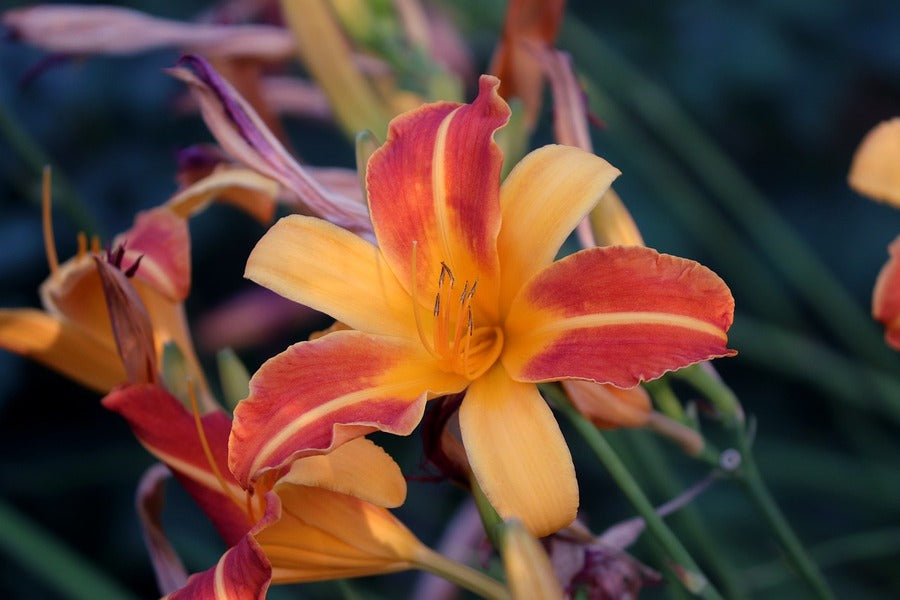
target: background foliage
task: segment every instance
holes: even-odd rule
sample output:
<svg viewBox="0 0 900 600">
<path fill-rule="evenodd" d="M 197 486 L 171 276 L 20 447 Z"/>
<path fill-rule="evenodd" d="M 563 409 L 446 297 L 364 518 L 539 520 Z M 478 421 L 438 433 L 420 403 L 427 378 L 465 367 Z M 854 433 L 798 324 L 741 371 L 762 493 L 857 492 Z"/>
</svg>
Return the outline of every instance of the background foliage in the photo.
<svg viewBox="0 0 900 600">
<path fill-rule="evenodd" d="M 716 270 L 733 289 L 738 311 L 730 345 L 741 353 L 716 365 L 758 423 L 755 449 L 764 475 L 801 538 L 813 551 L 840 598 L 881 598 L 900 593 L 896 562 L 900 554 L 900 359 L 882 345 L 880 329 L 868 320 L 869 294 L 890 242 L 900 231 L 900 213 L 855 196 L 844 183 L 852 152 L 869 127 L 900 112 L 900 11 L 894 1 L 762 0 L 754 2 L 593 2 L 571 1 L 559 41 L 585 78 L 592 110 L 606 125 L 593 133 L 596 151 L 625 172 L 617 186 L 651 247 L 696 259 Z M 75 233 L 83 228 L 107 238 L 128 226 L 135 212 L 163 201 L 174 191 L 175 150 L 210 138 L 198 117 L 173 110 L 180 85 L 160 71 L 176 62 L 177 51 L 161 51 L 135 57 L 76 59 L 52 66 L 32 78 L 42 53 L 10 42 L 0 44 L 0 297 L 1 306 L 38 305 L 36 289 L 47 273 L 37 204 L 40 166 L 50 162 L 55 170 L 57 244 L 62 258 L 75 252 Z M 26 360 L 3 352 L 0 356 L 0 555 L 0 596 L 22 598 L 60 598 L 54 578 L 83 582 L 84 597 L 101 597 L 102 585 L 119 586 L 125 593 L 151 598 L 156 592 L 132 506 L 134 485 L 150 460 L 118 417 L 101 409 L 95 395 Z M 778 562 L 777 551 L 751 506 L 732 483 L 721 481 L 694 503 L 692 513 L 671 521 L 702 563 L 707 560 L 696 536 L 698 522 L 739 574 L 738 592 L 766 598 L 796 598 L 804 589 Z M 216 207 L 192 221 L 194 281 L 187 312 L 196 319 L 242 287 L 243 260 L 263 229 L 226 208 Z M 662 502 L 705 474 L 671 447 L 631 431 L 610 436 L 655 501 Z M 574 436 L 570 436 L 590 525 L 598 531 L 632 514 L 620 494 Z M 402 518 L 426 541 L 434 542 L 462 495 L 447 484 L 413 480 Z M 168 527 L 190 568 L 205 569 L 221 549 L 183 493 L 172 486 Z M 466 0 L 445 5 L 468 39 L 479 69 L 485 70 L 502 18 L 502 1 Z M 353 166 L 353 151 L 335 129 L 291 120 L 286 124 L 298 154 L 312 164 Z M 413 576 L 399 575 L 344 587 L 326 584 L 298 587 L 290 597 L 391 595 Z M 195 0 L 169 3 L 121 3 L 162 16 L 187 19 L 207 6 Z M 384 439 L 411 477 L 421 476 L 417 440 Z M 303 334 L 298 329 L 242 357 L 251 368 Z M 10 545 L 10 538 L 35 544 L 45 572 L 22 568 L 22 544 Z M 652 548 L 639 544 L 634 553 L 653 564 Z M 550 128 L 541 128 L 535 144 L 550 142 Z"/>
</svg>

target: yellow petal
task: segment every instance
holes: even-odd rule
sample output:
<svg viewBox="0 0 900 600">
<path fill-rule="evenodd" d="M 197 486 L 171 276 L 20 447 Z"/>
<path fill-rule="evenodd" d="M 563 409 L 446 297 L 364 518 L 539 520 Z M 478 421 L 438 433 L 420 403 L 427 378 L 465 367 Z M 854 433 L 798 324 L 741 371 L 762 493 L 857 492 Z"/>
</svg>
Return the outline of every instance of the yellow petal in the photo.
<svg viewBox="0 0 900 600">
<path fill-rule="evenodd" d="M 851 187 L 860 193 L 880 201 L 886 202 L 895 206 L 900 206 L 900 116 L 879 124 L 868 133 L 862 141 L 853 158 L 848 179 Z"/>
<path fill-rule="evenodd" d="M 501 186 L 500 194 L 502 225 L 498 241 L 498 251 L 502 267 L 501 292 L 501 314 L 506 310 L 518 289 L 533 275 L 552 263 L 562 243 L 580 221 L 593 207 L 620 172 L 604 160 L 594 155 L 572 147 L 551 145 L 529 153 L 512 171 Z"/>
<path fill-rule="evenodd" d="M 88 387 L 100 392 L 108 392 L 116 385 L 126 380 L 126 375 L 111 337 L 107 340 L 99 338 L 71 323 L 61 321 L 36 309 L 0 310 L 0 347 L 37 361 Z"/>
<path fill-rule="evenodd" d="M 464 444 L 470 464 L 478 482 L 491 504 L 502 518 L 518 518 L 537 537 L 548 535 L 570 524 L 575 518 L 579 500 L 574 468 L 568 448 L 550 409 L 534 385 L 513 381 L 498 363 L 486 374 L 471 384 L 460 408 L 460 425 Z"/>
<path fill-rule="evenodd" d="M 399 467 L 385 451 L 367 439 L 357 438 L 346 443 L 325 455 L 312 456 L 295 461 L 289 473 L 280 479 L 279 482 L 319 487 L 354 496 L 362 500 L 386 507 L 396 507 L 402 505 L 406 495 L 406 482 Z"/>
<path fill-rule="evenodd" d="M 174 213 L 183 218 L 190 216 L 203 209 L 214 199 L 218 197 L 235 205 L 263 223 L 268 223 L 273 217 L 279 186 L 275 181 L 248 169 L 236 168 L 222 168 L 192 184 L 171 198 L 166 204 Z"/>
<path fill-rule="evenodd" d="M 326 313 L 355 329 L 372 333 L 417 338 L 412 300 L 384 261 L 378 248 L 346 230 L 321 220 L 292 214 L 278 221 L 260 240 L 248 259 L 245 276 L 285 297 Z"/>
<path fill-rule="evenodd" d="M 415 536 L 386 509 L 346 495 L 319 488 L 279 483 L 276 489 L 277 497 L 281 502 L 281 516 L 277 522 L 254 535 L 263 548 L 273 567 L 273 579 L 280 583 L 318 580 L 393 572 L 410 568 L 411 562 L 421 553 L 423 546 Z"/>
<path fill-rule="evenodd" d="M 520 522 L 513 520 L 505 524 L 501 550 L 506 577 L 514 600 L 538 599 L 543 600 L 564 599 L 563 590 L 547 554 L 538 542 Z"/>
</svg>

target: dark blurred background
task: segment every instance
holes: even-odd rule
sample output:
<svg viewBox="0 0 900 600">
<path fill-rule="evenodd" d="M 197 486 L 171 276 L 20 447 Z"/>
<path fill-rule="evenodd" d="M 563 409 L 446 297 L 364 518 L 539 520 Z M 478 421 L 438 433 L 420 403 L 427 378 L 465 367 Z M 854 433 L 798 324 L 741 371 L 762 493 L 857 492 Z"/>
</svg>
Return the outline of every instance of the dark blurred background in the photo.
<svg viewBox="0 0 900 600">
<path fill-rule="evenodd" d="M 616 186 L 652 248 L 699 260 L 719 273 L 734 290 L 738 311 L 731 344 L 741 354 L 716 365 L 758 423 L 755 451 L 771 489 L 841 598 L 886 598 L 900 595 L 900 444 L 897 412 L 888 406 L 900 360 L 881 345 L 880 329 L 867 319 L 873 280 L 887 257 L 886 246 L 900 231 L 900 211 L 858 197 L 845 184 L 852 153 L 864 134 L 880 120 L 900 114 L 900 8 L 895 1 L 781 0 L 718 2 L 707 0 L 606 2 L 570 1 L 558 46 L 571 52 L 602 127 L 592 132 L 596 151 L 624 172 Z M 57 183 L 67 180 L 78 205 L 55 204 L 55 236 L 61 260 L 75 253 L 75 233 L 84 228 L 107 239 L 129 226 L 135 213 L 164 201 L 175 189 L 176 150 L 211 138 L 198 116 L 173 109 L 182 87 L 162 72 L 179 58 L 176 49 L 126 57 L 88 57 L 41 65 L 46 54 L 8 40 L 0 46 L 0 307 L 38 306 L 37 288 L 48 272 L 41 236 L 38 164 L 52 163 Z M 133 508 L 134 487 L 151 461 L 118 417 L 101 409 L 96 395 L 25 359 L 0 351 L 0 500 L 0 528 L 10 531 L 28 521 L 136 596 L 154 598 L 156 591 Z M 779 562 L 779 550 L 736 485 L 723 480 L 694 503 L 695 514 L 740 575 L 739 593 L 758 598 L 798 598 L 806 590 Z M 216 206 L 191 221 L 194 280 L 187 314 L 195 320 L 249 284 L 241 279 L 245 257 L 264 229 L 227 207 Z M 703 476 L 705 469 L 641 434 L 622 432 L 610 436 L 657 503 Z M 567 430 L 576 459 L 584 507 L 596 531 L 633 515 L 618 491 L 578 439 Z M 205 569 L 223 549 L 182 492 L 172 485 L 166 526 L 191 570 Z M 408 503 L 397 512 L 423 540 L 434 543 L 462 495 L 447 484 L 412 481 Z M 497 40 L 502 1 L 440 3 L 458 24 L 482 71 Z M 290 118 L 285 125 L 297 153 L 310 164 L 353 166 L 353 150 L 335 128 Z M 401 574 L 343 588 L 330 583 L 298 587 L 280 597 L 403 597 L 413 576 Z M 0 597 L 59 598 L 44 578 L 25 568 L 3 541 Z M 210 5 L 194 1 L 120 3 L 160 16 L 189 20 Z M 411 477 L 421 475 L 418 441 L 382 438 Z M 303 335 L 299 329 L 240 355 L 251 369 Z M 642 543 L 631 550 L 652 564 L 652 548 Z M 534 144 L 551 142 L 550 128 L 542 125 Z M 675 518 L 676 531 L 688 531 L 694 524 Z M 649 598 L 666 594 L 658 588 L 646 591 Z M 712 423 L 705 429 L 715 440 L 718 428 Z M 208 348 L 203 362 L 215 366 Z"/>
</svg>

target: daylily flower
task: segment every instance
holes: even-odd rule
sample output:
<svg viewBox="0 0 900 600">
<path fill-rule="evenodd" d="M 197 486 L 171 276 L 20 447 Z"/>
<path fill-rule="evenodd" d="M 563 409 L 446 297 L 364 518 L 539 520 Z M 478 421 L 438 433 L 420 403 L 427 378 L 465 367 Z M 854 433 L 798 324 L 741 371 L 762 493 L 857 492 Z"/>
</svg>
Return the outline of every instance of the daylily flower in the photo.
<svg viewBox="0 0 900 600">
<path fill-rule="evenodd" d="M 854 155 L 848 179 L 851 187 L 858 192 L 874 199 L 900 208 L 900 118 L 893 118 L 878 125 L 867 134 Z M 888 247 L 890 258 L 878 275 L 873 293 L 872 315 L 885 326 L 885 340 L 893 349 L 900 350 L 900 235 Z"/>
<path fill-rule="evenodd" d="M 267 474 L 251 488 L 241 487 L 227 468 L 227 444 L 232 421 L 219 407 L 201 417 L 192 386 L 187 385 L 191 411 L 159 384 L 150 319 L 133 284 L 119 268 L 95 257 L 120 357 L 127 366 L 129 380 L 104 398 L 103 405 L 125 417 L 139 441 L 169 468 L 211 520 L 230 548 L 213 568 L 187 580 L 177 555 L 162 533 L 159 523 L 160 474 L 150 471 L 143 479 L 139 507 L 148 545 L 163 593 L 172 592 L 171 598 L 263 598 L 270 581 L 285 583 L 360 576 L 416 568 L 455 577 L 456 581 L 491 598 L 505 598 L 505 591 L 495 580 L 440 556 L 425 546 L 384 508 L 402 504 L 407 488 L 398 466 L 385 452 L 364 438 L 356 438 L 327 455 L 311 456 Z"/>
<path fill-rule="evenodd" d="M 217 172 L 175 195 L 167 204 L 138 215 L 132 228 L 113 239 L 109 247 L 123 270 L 132 272 L 135 286 L 151 318 L 157 352 L 160 356 L 166 343 L 172 342 L 178 346 L 200 390 L 201 401 L 206 408 L 211 406 L 201 368 L 194 352 L 182 305 L 190 286 L 190 248 L 186 217 L 201 209 L 213 198 L 225 194 L 236 204 L 245 206 L 261 219 L 271 219 L 274 206 L 271 200 L 277 190 L 276 183 L 246 169 Z M 44 309 L 0 309 L 0 347 L 29 357 L 88 387 L 105 393 L 126 379 L 126 373 L 117 352 L 100 278 L 91 255 L 101 251 L 98 239 L 89 250 L 86 236 L 79 236 L 79 250 L 75 256 L 60 264 L 57 258 L 50 216 L 49 176 L 47 176 L 44 205 L 44 231 L 50 274 L 39 290 Z M 271 199 L 268 205 L 258 201 L 266 195 Z"/>
<path fill-rule="evenodd" d="M 501 80 L 500 94 L 505 98 L 519 98 L 523 101 L 527 128 L 533 129 L 538 119 L 542 102 L 543 85 L 545 73 L 541 65 L 540 53 L 553 45 L 562 21 L 565 5 L 564 0 L 512 0 L 508 3 L 503 26 L 501 42 L 492 58 L 489 72 Z"/>
<path fill-rule="evenodd" d="M 219 577 L 227 589 L 242 589 L 241 593 L 224 597 L 255 598 L 265 590 L 270 580 L 279 583 L 348 577 L 408 569 L 425 547 L 383 506 L 398 506 L 405 498 L 406 483 L 394 460 L 368 440 L 359 438 L 328 455 L 301 459 L 247 493 L 227 470 L 226 451 L 231 422 L 222 410 L 195 418 L 167 391 L 156 385 L 128 384 L 113 391 L 103 401 L 104 406 L 124 416 L 143 445 L 170 468 L 208 516 L 231 548 L 214 568 L 190 579 L 187 586 L 171 598 L 223 597 L 201 591 Z"/>
<path fill-rule="evenodd" d="M 378 246 L 327 222 L 297 215 L 283 218 L 262 238 L 248 260 L 246 276 L 281 294 L 326 313 L 352 328 L 295 345 L 264 364 L 252 379 L 250 396 L 237 409 L 230 444 L 230 465 L 238 480 L 246 485 L 301 456 L 326 452 L 374 429 L 408 435 L 420 420 L 426 399 L 465 391 L 459 415 L 463 444 L 477 482 L 502 518 L 519 517 L 535 536 L 547 535 L 573 521 L 579 497 L 571 457 L 560 430 L 535 383 L 575 378 L 627 387 L 695 362 L 733 354 L 725 345 L 733 311 L 732 295 L 716 275 L 697 263 L 639 247 L 591 248 L 554 262 L 562 242 L 619 173 L 604 160 L 575 148 L 548 145 L 527 155 L 500 186 L 501 153 L 493 141 L 494 132 L 506 122 L 510 110 L 497 93 L 498 80 L 483 75 L 478 97 L 472 104 L 438 103 L 424 106 L 393 120 L 386 144 L 371 156 L 367 172 L 368 202 Z"/>
</svg>

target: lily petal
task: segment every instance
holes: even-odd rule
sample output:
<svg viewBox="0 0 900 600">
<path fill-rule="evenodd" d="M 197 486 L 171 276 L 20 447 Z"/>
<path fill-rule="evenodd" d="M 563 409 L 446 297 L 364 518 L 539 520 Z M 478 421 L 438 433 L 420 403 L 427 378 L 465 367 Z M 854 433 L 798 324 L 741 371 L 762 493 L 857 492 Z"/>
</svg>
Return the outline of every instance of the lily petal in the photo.
<svg viewBox="0 0 900 600">
<path fill-rule="evenodd" d="M 245 99 L 204 60 L 198 56 L 190 55 L 181 60 L 196 70 L 197 75 L 184 68 L 171 69 L 169 73 L 188 85 L 199 104 L 205 122 L 222 147 L 236 159 L 251 168 L 279 182 L 299 200 L 302 209 L 363 235 L 371 234 L 371 224 L 365 207 L 353 200 L 328 192 L 294 160 Z"/>
<path fill-rule="evenodd" d="M 491 61 L 490 72 L 497 75 L 502 82 L 501 93 L 504 98 L 519 97 L 524 102 L 528 126 L 532 129 L 540 113 L 543 81 L 543 71 L 537 53 L 553 44 L 562 20 L 565 4 L 564 0 L 513 0 L 508 3 L 502 34 L 502 41 Z"/>
<path fill-rule="evenodd" d="M 136 508 L 141 522 L 144 541 L 150 555 L 159 590 L 164 594 L 172 592 L 184 586 L 187 581 L 187 574 L 181 561 L 165 534 L 162 525 L 162 513 L 165 495 L 165 483 L 172 475 L 168 468 L 160 463 L 155 463 L 142 476 L 136 494 Z"/>
<path fill-rule="evenodd" d="M 103 406 L 121 415 L 129 424 L 134 434 L 145 448 L 174 472 L 175 476 L 209 517 L 227 544 L 231 546 L 249 531 L 254 522 L 235 500 L 245 498 L 245 493 L 228 471 L 226 458 L 228 437 L 231 426 L 230 419 L 221 411 L 206 414 L 202 418 L 202 425 L 214 462 L 214 466 L 206 456 L 193 417 L 174 397 L 161 387 L 149 385 L 126 385 L 115 390 L 103 399 Z"/>
<path fill-rule="evenodd" d="M 434 298 L 442 261 L 448 265 L 458 280 L 479 281 L 479 292 L 474 301 L 494 307 L 499 267 L 496 252 L 496 239 L 500 225 L 498 193 L 502 155 L 493 138 L 494 132 L 508 121 L 510 110 L 497 93 L 498 79 L 483 75 L 478 96 L 472 104 L 460 105 L 445 102 L 426 105 L 395 118 L 391 123 L 386 143 L 369 159 L 366 179 L 371 215 L 379 245 L 394 273 L 407 290 L 412 290 L 412 271 L 417 270 L 417 285 L 429 302 Z M 416 245 L 416 261 L 412 261 L 414 241 Z"/>
<path fill-rule="evenodd" d="M 378 334 L 416 337 L 416 326 L 410 297 L 396 279 L 376 247 L 356 235 L 322 220 L 298 215 L 290 215 L 279 220 L 260 240 L 248 258 L 245 276 L 287 298 L 299 303 L 324 312 L 356 329 Z"/>
<path fill-rule="evenodd" d="M 860 193 L 880 201 L 900 207 L 900 116 L 879 124 L 868 133 L 860 144 L 853 158 L 848 179 L 851 187 Z"/>
<path fill-rule="evenodd" d="M 133 266 L 140 256 L 141 262 L 134 274 L 137 279 L 146 283 L 171 301 L 176 302 L 182 301 L 188 296 L 191 278 L 190 240 L 186 222 L 165 206 L 139 213 L 132 228 L 113 239 L 113 249 L 121 245 L 125 250 L 124 260 L 121 266 L 124 271 Z"/>
<path fill-rule="evenodd" d="M 611 385 L 573 379 L 561 381 L 562 385 L 576 409 L 597 427 L 606 429 L 620 427 L 640 427 L 646 425 L 652 413 L 652 406 L 649 395 L 643 387 L 639 386 L 626 389 L 618 388 Z"/>
<path fill-rule="evenodd" d="M 92 332 L 70 322 L 61 320 L 36 309 L 0 309 L 0 348 L 25 356 L 61 373 L 87 387 L 104 393 L 128 379 L 111 336 L 104 338 L 95 336 Z"/>
<path fill-rule="evenodd" d="M 325 453 L 352 439 L 377 430 L 403 435 L 409 434 L 421 419 L 426 398 L 460 391 L 468 383 L 463 377 L 438 370 L 433 358 L 424 352 L 418 340 L 375 336 L 356 331 L 337 331 L 313 341 L 298 343 L 264 363 L 251 380 L 249 397 L 236 407 L 229 449 L 230 467 L 236 478 L 247 487 L 265 471 L 285 465 L 302 456 Z"/>
<path fill-rule="evenodd" d="M 166 597 L 166 600 L 264 600 L 271 580 L 271 567 L 266 555 L 252 536 L 246 535 L 225 553 L 215 566 L 204 572 L 193 575 L 189 578 L 186 586 Z"/>
<path fill-rule="evenodd" d="M 263 224 L 270 223 L 274 215 L 279 186 L 276 182 L 249 169 L 222 167 L 177 193 L 167 201 L 166 206 L 180 217 L 185 218 L 203 209 L 215 198 L 220 198 L 245 211 Z"/>
<path fill-rule="evenodd" d="M 52 52 L 75 53 L 133 54 L 160 47 L 173 46 L 193 49 L 209 56 L 221 57 L 254 58 L 264 60 L 284 60 L 295 52 L 292 36 L 282 28 L 262 25 L 246 25 L 190 24 L 158 18 L 133 10 L 109 6 L 84 6 L 50 5 L 31 7 L 7 11 L 2 16 L 2 22 L 18 38 Z"/>
<path fill-rule="evenodd" d="M 411 562 L 424 548 L 415 536 L 386 509 L 346 495 L 319 488 L 279 483 L 275 492 L 267 495 L 270 511 L 280 498 L 281 514 L 279 521 L 260 531 L 255 536 L 272 564 L 273 578 L 277 583 L 295 582 L 359 576 L 400 571 L 411 567 Z"/>
<path fill-rule="evenodd" d="M 569 146 L 549 145 L 529 153 L 510 173 L 501 187 L 500 198 L 503 225 L 498 240 L 498 253 L 503 266 L 501 288 L 501 313 L 509 306 L 515 294 L 528 279 L 552 263 L 561 245 L 576 226 L 590 211 L 620 172 L 606 161 L 588 152 Z"/>
<path fill-rule="evenodd" d="M 398 507 L 404 502 L 406 495 L 406 481 L 398 465 L 384 450 L 366 438 L 357 438 L 346 443 L 327 454 L 310 456 L 293 462 L 290 472 L 279 479 L 279 482 L 321 488 L 353 496 L 367 502 L 386 507 Z"/>
<path fill-rule="evenodd" d="M 148 313 L 136 289 L 123 272 L 96 255 L 92 255 L 101 280 L 107 307 L 119 355 L 125 368 L 130 383 L 157 383 L 158 373 L 152 324 Z"/>
<path fill-rule="evenodd" d="M 578 377 L 628 388 L 676 369 L 701 361 L 736 354 L 727 348 L 727 331 L 733 319 L 734 301 L 725 283 L 710 270 L 693 261 L 659 253 L 648 248 L 615 246 L 584 250 L 558 261 L 534 277 L 513 301 L 506 327 L 507 336 L 501 360 L 515 380 L 536 382 Z"/>
<path fill-rule="evenodd" d="M 900 350 L 900 236 L 889 245 L 890 258 L 882 269 L 877 278 L 873 294 L 872 309 L 873 316 L 886 327 L 885 340 L 892 348 Z"/>
<path fill-rule="evenodd" d="M 502 518 L 518 518 L 537 537 L 548 535 L 568 525 L 575 519 L 579 500 L 575 471 L 568 448 L 552 412 L 534 385 L 513 381 L 499 363 L 469 387 L 460 409 L 460 428 L 468 459 L 479 485 L 494 508 Z"/>
</svg>

